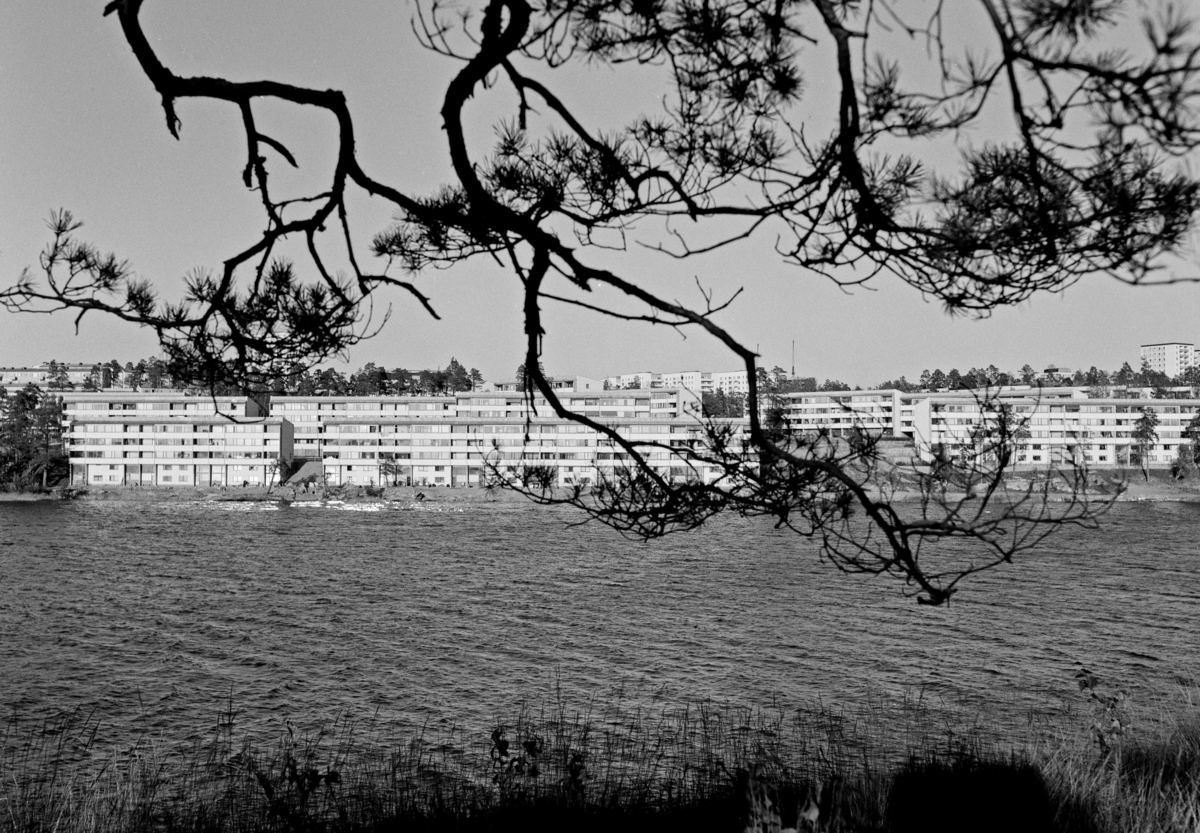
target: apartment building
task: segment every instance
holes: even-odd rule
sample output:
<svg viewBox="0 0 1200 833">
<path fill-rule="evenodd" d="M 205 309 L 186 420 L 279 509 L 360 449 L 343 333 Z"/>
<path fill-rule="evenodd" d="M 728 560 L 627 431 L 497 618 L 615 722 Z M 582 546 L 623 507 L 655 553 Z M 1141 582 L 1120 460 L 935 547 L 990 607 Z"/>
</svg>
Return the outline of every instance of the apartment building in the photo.
<svg viewBox="0 0 1200 833">
<path fill-rule="evenodd" d="M 1141 359 L 1149 364 L 1150 368 L 1174 378 L 1198 363 L 1197 358 L 1198 351 L 1192 343 L 1173 342 L 1141 345 L 1140 350 Z"/>
<path fill-rule="evenodd" d="M 1143 407 L 1158 415 L 1158 441 L 1148 452 L 1150 466 L 1167 466 L 1177 457 L 1179 444 L 1189 441 L 1181 434 L 1194 415 L 1200 412 L 1200 399 L 1149 400 L 1142 398 L 1089 398 L 1085 387 L 1033 388 L 1020 386 L 999 390 L 991 403 L 981 402 L 971 391 L 904 393 L 896 391 L 867 391 L 831 394 L 793 394 L 788 396 L 787 421 L 792 431 L 823 432 L 842 437 L 856 431 L 911 440 L 919 457 L 928 462 L 938 456 L 970 453 L 977 445 L 978 429 L 996 425 L 1001 417 L 1020 423 L 1026 436 L 1018 446 L 1016 463 L 1033 467 L 1077 463 L 1098 467 L 1130 465 L 1130 457 L 1137 445 L 1132 436 Z M 994 403 L 1002 404 L 1010 416 L 1002 417 Z"/>
<path fill-rule="evenodd" d="M 480 484 L 489 462 L 504 469 L 534 465 L 550 467 L 560 485 L 595 481 L 600 472 L 625 464 L 626 456 L 610 439 L 594 429 L 557 417 L 544 397 L 535 396 L 530 404 L 522 394 L 499 392 L 458 393 L 433 420 L 428 410 L 411 411 L 407 417 L 381 409 L 351 410 L 355 398 L 336 399 L 333 403 L 348 407 L 331 409 L 322 419 L 321 458 L 326 480 L 332 484 L 371 485 L 398 483 L 455 486 Z M 699 438 L 700 397 L 688 389 L 573 391 L 561 397 L 562 405 L 603 425 L 612 426 L 632 441 L 681 445 L 694 444 Z M 690 468 L 666 451 L 647 452 L 665 477 L 715 477 L 712 471 Z M 292 398 L 279 397 L 273 403 L 273 413 L 280 413 Z"/>
<path fill-rule="evenodd" d="M 864 431 L 883 436 L 904 436 L 899 427 L 901 423 L 901 394 L 893 389 L 872 391 L 838 392 L 810 392 L 785 395 L 785 418 L 790 429 L 805 432 L 824 432 L 837 437 L 845 436 L 855 431 Z M 911 422 L 911 407 L 909 417 Z"/>
<path fill-rule="evenodd" d="M 438 419 L 453 414 L 456 399 L 452 397 L 341 396 L 313 396 L 275 396 L 270 403 L 270 414 L 288 420 L 294 427 L 294 453 L 298 458 L 321 459 L 325 435 L 325 426 L 328 421 L 337 419 L 360 418 L 364 420 L 378 420 L 388 418 Z"/>
<path fill-rule="evenodd" d="M 603 381 L 581 376 L 556 377 L 550 376 L 547 380 L 551 388 L 557 392 L 588 391 L 599 391 L 603 389 L 604 385 Z M 504 382 L 495 382 L 490 384 L 491 390 L 506 392 L 523 392 L 523 387 L 518 381 L 508 381 Z"/>
<path fill-rule="evenodd" d="M 327 428 L 323 467 L 327 483 L 354 485 L 405 484 L 443 486 L 475 486 L 487 480 L 492 471 L 514 471 L 531 466 L 546 467 L 552 474 L 552 482 L 561 485 L 586 484 L 629 463 L 630 457 L 613 439 L 590 427 L 554 417 L 486 420 L 456 417 L 432 422 L 396 419 L 332 421 Z M 644 457 L 664 478 L 714 480 L 717 471 L 688 457 L 687 451 L 703 441 L 701 426 L 696 419 L 659 419 L 643 417 L 609 424 L 624 438 L 635 443 L 655 443 L 665 448 L 644 450 Z M 747 421 L 737 421 L 736 427 L 745 432 Z"/>
<path fill-rule="evenodd" d="M 1065 366 L 1054 363 L 1049 365 L 1039 373 L 1037 374 L 1036 379 L 1040 382 L 1049 382 L 1064 377 L 1071 377 L 1073 374 L 1073 370 Z"/>
<path fill-rule="evenodd" d="M 712 372 L 693 370 L 668 373 L 642 372 L 605 377 L 604 383 L 611 389 L 638 388 L 642 389 L 665 388 L 686 388 L 700 395 L 723 390 L 726 394 L 737 393 L 745 395 L 749 392 L 748 376 L 745 370 L 721 372 Z"/>
<path fill-rule="evenodd" d="M 229 416 L 249 418 L 261 418 L 269 415 L 270 397 L 215 396 L 178 391 L 154 392 L 141 392 L 109 390 L 98 392 L 63 392 L 59 395 L 63 401 L 65 425 L 79 419 L 106 416 L 145 416 L 177 418 L 204 416 Z"/>
<path fill-rule="evenodd" d="M 559 398 L 562 405 L 586 416 L 599 420 L 615 418 L 656 418 L 665 419 L 698 415 L 701 407 L 700 397 L 694 392 L 687 389 L 665 389 L 653 389 L 578 391 Z M 524 418 L 528 416 L 551 416 L 552 412 L 546 399 L 538 394 L 533 397 L 532 409 L 523 396 L 510 394 L 503 396 L 486 393 L 458 394 L 453 406 L 457 415 L 484 418 Z"/>
<path fill-rule="evenodd" d="M 319 457 L 327 483 L 352 485 L 409 484 L 444 486 L 478 485 L 485 476 L 485 462 L 506 467 L 535 465 L 552 467 L 559 485 L 594 480 L 600 470 L 622 465 L 625 456 L 600 432 L 558 417 L 544 397 L 534 395 L 532 403 L 515 391 L 481 391 L 436 398 L 280 396 L 271 401 L 271 413 L 296 420 L 296 456 Z M 561 404 L 604 425 L 614 425 L 633 441 L 696 442 L 701 399 L 690 390 L 565 390 Z M 687 472 L 664 451 L 652 451 L 650 459 L 660 461 L 665 477 L 713 477 L 711 472 Z"/>
<path fill-rule="evenodd" d="M 728 394 L 737 394 L 748 395 L 749 391 L 748 373 L 745 369 L 741 370 L 711 373 L 711 390 L 716 391 L 722 391 Z"/>
<path fill-rule="evenodd" d="M 628 374 L 609 376 L 604 379 L 603 383 L 609 390 L 641 389 L 646 390 L 662 386 L 661 381 L 661 374 L 646 371 Z"/>
<path fill-rule="evenodd" d="M 336 396 L 277 396 L 270 401 L 270 414 L 289 420 L 295 427 L 295 455 L 301 458 L 322 459 L 327 439 L 326 425 L 336 420 L 343 425 L 384 420 L 470 418 L 488 420 L 549 416 L 553 413 L 547 400 L 540 395 L 534 395 L 531 409 L 523 393 L 491 390 L 487 392 L 463 392 L 450 397 Z M 559 399 L 566 407 L 599 420 L 614 418 L 648 418 L 663 419 L 697 415 L 700 411 L 700 399 L 690 392 L 677 390 L 597 391 L 571 389 L 563 392 Z"/>
<path fill-rule="evenodd" d="M 44 387 L 51 383 L 49 361 L 33 367 L 22 366 L 6 367 L 0 367 L 0 387 L 22 387 L 27 384 L 32 383 Z M 58 367 L 65 372 L 68 381 L 73 385 L 82 386 L 90 374 L 92 365 L 76 363 L 59 363 Z"/>
<path fill-rule="evenodd" d="M 74 486 L 184 486 L 263 485 L 278 480 L 280 465 L 293 461 L 293 435 L 291 423 L 282 418 L 265 416 L 264 402 L 245 397 L 201 397 L 178 393 L 112 393 L 64 395 L 65 438 Z"/>
<path fill-rule="evenodd" d="M 665 388 L 685 388 L 701 395 L 713 392 L 712 373 L 697 371 L 683 371 L 681 372 L 659 374 L 659 386 Z"/>
</svg>

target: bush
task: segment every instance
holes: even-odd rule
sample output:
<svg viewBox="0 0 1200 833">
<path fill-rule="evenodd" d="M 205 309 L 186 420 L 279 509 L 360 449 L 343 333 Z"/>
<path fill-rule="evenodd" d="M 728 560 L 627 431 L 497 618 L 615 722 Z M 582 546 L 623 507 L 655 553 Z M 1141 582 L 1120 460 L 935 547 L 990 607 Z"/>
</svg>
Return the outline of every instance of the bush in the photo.
<svg viewBox="0 0 1200 833">
<path fill-rule="evenodd" d="M 986 761 L 965 752 L 951 757 L 913 758 L 894 776 L 888 800 L 886 829 L 891 833 L 952 833 L 968 830 L 978 833 L 1021 831 L 1025 833 L 1050 833 L 1055 830 L 1055 809 L 1042 774 L 1031 762 L 1014 759 L 1006 761 Z"/>
<path fill-rule="evenodd" d="M 1200 478 L 1200 468 L 1197 464 L 1197 450 L 1193 444 L 1183 443 L 1178 448 L 1177 458 L 1171 463 L 1171 475 L 1177 480 L 1191 480 Z"/>
</svg>

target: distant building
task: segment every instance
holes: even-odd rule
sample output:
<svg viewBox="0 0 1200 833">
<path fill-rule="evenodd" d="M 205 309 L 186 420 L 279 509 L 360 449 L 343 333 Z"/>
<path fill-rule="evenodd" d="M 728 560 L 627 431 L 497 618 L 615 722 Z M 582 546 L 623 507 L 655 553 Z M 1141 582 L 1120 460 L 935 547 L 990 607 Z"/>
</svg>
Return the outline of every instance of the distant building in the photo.
<svg viewBox="0 0 1200 833">
<path fill-rule="evenodd" d="M 51 382 L 50 375 L 50 362 L 45 362 L 36 366 L 30 367 L 0 367 L 0 387 L 17 387 L 32 383 L 44 388 Z M 57 363 L 57 367 L 65 373 L 67 382 L 71 385 L 81 388 L 91 372 L 93 365 L 78 363 Z"/>
<path fill-rule="evenodd" d="M 580 376 L 555 377 L 551 376 L 546 378 L 553 390 L 566 392 L 577 391 L 598 391 L 603 389 L 603 381 Z M 517 380 L 498 382 L 492 383 L 490 389 L 495 391 L 518 392 L 522 390 L 522 386 Z"/>
<path fill-rule="evenodd" d="M 1146 399 L 1127 389 L 1123 395 L 1092 398 L 1085 387 L 1042 387 L 1011 386 L 992 391 L 996 403 L 1002 403 L 1025 433 L 1014 445 L 1014 463 L 1024 468 L 1077 463 L 1105 469 L 1131 465 L 1138 449 L 1133 434 L 1143 408 L 1159 415 L 1158 441 L 1146 450 L 1149 466 L 1167 467 L 1177 458 L 1180 445 L 1189 441 L 1182 433 L 1200 408 L 1200 399 Z M 917 457 L 927 463 L 939 457 L 986 454 L 985 428 L 996 424 L 998 410 L 981 401 L 973 391 L 911 392 L 877 390 L 871 391 L 798 393 L 786 395 L 785 420 L 792 431 L 841 439 L 861 434 L 911 441 Z"/>
<path fill-rule="evenodd" d="M 1199 353 L 1192 343 L 1172 342 L 1168 343 L 1146 344 L 1140 346 L 1140 356 L 1153 370 L 1163 373 L 1172 378 L 1177 376 L 1198 363 L 1197 354 Z"/>
<path fill-rule="evenodd" d="M 749 392 L 748 378 L 746 370 L 715 372 L 691 370 L 670 373 L 642 372 L 610 376 L 603 380 L 609 389 L 664 389 L 685 388 L 699 395 L 721 391 L 727 394 L 739 393 L 745 395 Z"/>
<path fill-rule="evenodd" d="M 696 370 L 659 374 L 659 387 L 666 388 L 685 388 L 695 393 L 700 394 L 712 392 L 712 374 Z"/>
<path fill-rule="evenodd" d="M 736 394 L 749 395 L 748 373 L 745 369 L 733 371 L 715 372 L 711 374 L 712 391 L 722 391 L 727 394 Z"/>
<path fill-rule="evenodd" d="M 1036 377 L 1040 381 L 1046 381 L 1064 377 L 1068 377 L 1072 376 L 1073 372 L 1070 368 L 1054 364 L 1050 364 Z"/>
<path fill-rule="evenodd" d="M 661 380 L 661 374 L 653 373 L 649 371 L 605 377 L 604 384 L 611 390 L 641 389 L 648 390 L 653 388 L 662 387 Z"/>
</svg>

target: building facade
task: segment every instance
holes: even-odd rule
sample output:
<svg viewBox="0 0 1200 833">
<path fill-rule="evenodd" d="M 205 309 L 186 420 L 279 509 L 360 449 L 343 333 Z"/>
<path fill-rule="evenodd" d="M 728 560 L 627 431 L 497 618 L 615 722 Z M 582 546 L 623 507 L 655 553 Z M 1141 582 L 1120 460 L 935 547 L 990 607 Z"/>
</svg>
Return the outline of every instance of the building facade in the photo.
<svg viewBox="0 0 1200 833">
<path fill-rule="evenodd" d="M 604 383 L 612 390 L 625 389 L 686 388 L 701 396 L 706 393 L 722 391 L 727 394 L 738 393 L 747 395 L 749 391 L 747 370 L 720 372 L 712 372 L 693 370 L 668 373 L 642 372 L 605 377 Z"/>
<path fill-rule="evenodd" d="M 557 392 L 586 391 L 601 391 L 605 384 L 600 380 L 579 376 L 557 377 L 546 377 L 550 387 Z M 523 385 L 516 381 L 493 382 L 489 386 L 493 391 L 514 392 L 523 392 Z"/>
<path fill-rule="evenodd" d="M 638 389 L 647 390 L 657 387 L 661 387 L 661 374 L 646 371 L 628 374 L 609 376 L 604 379 L 603 384 L 610 390 L 617 390 Z"/>
<path fill-rule="evenodd" d="M 556 415 L 544 398 L 505 392 L 461 393 L 452 397 L 282 397 L 263 399 L 107 391 L 64 394 L 65 439 L 75 486 L 232 486 L 273 484 L 298 458 L 320 463 L 318 470 L 330 485 L 383 485 L 474 486 L 493 476 L 539 466 L 558 485 L 586 484 L 630 463 L 629 454 L 601 430 Z M 1150 466 L 1168 466 L 1177 458 L 1186 427 L 1200 411 L 1200 399 L 1088 398 L 1087 388 L 1029 388 L 1002 388 L 985 401 L 969 391 L 907 393 L 893 390 L 795 393 L 786 396 L 785 420 L 793 432 L 845 437 L 861 433 L 904 440 L 922 462 L 980 453 L 982 437 L 1002 419 L 1013 432 L 1017 466 L 1032 467 L 1075 464 L 1103 467 L 1130 466 L 1140 449 L 1133 432 L 1144 408 L 1158 416 L 1157 439 L 1145 452 Z M 613 430 L 631 443 L 646 445 L 646 461 L 665 478 L 711 480 L 720 474 L 689 453 L 705 441 L 698 394 L 686 388 L 571 392 L 561 395 L 563 406 Z M 724 420 L 745 443 L 747 420 Z"/>
<path fill-rule="evenodd" d="M 711 373 L 711 385 L 713 391 L 722 391 L 727 394 L 737 394 L 748 395 L 749 391 L 748 374 L 745 369 L 736 371 L 716 372 Z"/>
<path fill-rule="evenodd" d="M 589 483 L 630 463 L 630 455 L 608 436 L 588 426 L 555 417 L 491 419 L 457 418 L 425 422 L 399 419 L 336 421 L 329 424 L 323 467 L 328 484 L 363 485 L 477 486 L 496 476 L 506 476 L 534 466 L 549 471 L 551 484 L 568 486 Z M 714 479 L 718 473 L 702 464 L 679 457 L 702 441 L 701 425 L 696 419 L 659 419 L 645 416 L 608 424 L 631 443 L 654 443 L 664 447 L 644 449 L 643 456 L 654 470 L 669 480 Z M 745 420 L 735 426 L 745 431 Z"/>
<path fill-rule="evenodd" d="M 665 388 L 684 388 L 701 395 L 712 392 L 712 373 L 697 371 L 683 371 L 681 372 L 659 374 L 659 386 Z"/>
<path fill-rule="evenodd" d="M 1192 343 L 1173 342 L 1141 345 L 1140 350 L 1141 359 L 1149 365 L 1151 369 L 1165 374 L 1170 377 L 1174 378 L 1196 364 L 1196 356 L 1198 351 Z"/>
<path fill-rule="evenodd" d="M 1158 416 L 1157 440 L 1146 452 L 1149 465 L 1167 467 L 1177 458 L 1179 446 L 1190 441 L 1182 433 L 1200 409 L 1200 399 L 1088 398 L 1086 387 L 1034 388 L 1019 386 L 995 391 L 991 400 L 982 400 L 970 391 L 902 393 L 897 390 L 790 394 L 785 416 L 790 430 L 809 433 L 824 432 L 836 437 L 860 431 L 910 440 L 919 459 L 929 462 L 940 456 L 968 454 L 979 447 L 981 434 L 1004 418 L 1018 437 L 1015 464 L 1034 467 L 1075 463 L 1098 467 L 1129 466 L 1139 446 L 1132 434 L 1144 408 Z"/>
<path fill-rule="evenodd" d="M 191 396 L 185 393 L 106 392 L 64 394 L 65 435 L 74 485 L 167 486 L 258 485 L 275 482 L 280 465 L 300 459 L 319 461 L 325 478 L 331 484 L 379 485 L 386 483 L 477 485 L 488 462 L 508 468 L 538 465 L 551 469 L 560 485 L 595 480 L 598 471 L 623 465 L 625 457 L 602 432 L 556 416 L 545 398 L 498 392 L 461 393 L 452 397 L 321 396 L 264 398 Z M 565 391 L 561 404 L 619 432 L 634 442 L 661 442 L 668 446 L 694 444 L 698 438 L 700 398 L 687 390 Z M 697 471 L 684 472 L 666 451 L 647 452 L 670 477 L 705 476 Z"/>
<path fill-rule="evenodd" d="M 45 387 L 52 383 L 50 363 L 46 362 L 34 367 L 0 367 L 0 387 L 21 387 L 30 383 Z M 58 363 L 56 367 L 64 373 L 67 381 L 72 385 L 81 387 L 86 381 L 92 370 L 92 366 L 78 363 Z"/>
<path fill-rule="evenodd" d="M 71 469 L 71 483 L 78 486 L 217 486 L 264 485 L 279 481 L 280 470 L 292 463 L 293 426 L 285 419 L 267 416 L 264 402 L 246 397 L 216 397 L 190 396 L 184 393 L 64 393 L 64 436 Z"/>
</svg>

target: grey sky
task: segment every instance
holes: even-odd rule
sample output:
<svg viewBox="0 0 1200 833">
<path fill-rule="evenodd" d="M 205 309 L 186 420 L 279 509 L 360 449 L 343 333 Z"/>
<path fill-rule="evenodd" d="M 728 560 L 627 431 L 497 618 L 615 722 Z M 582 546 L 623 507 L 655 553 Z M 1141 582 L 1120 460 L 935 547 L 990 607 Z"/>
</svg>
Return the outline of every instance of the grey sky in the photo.
<svg viewBox="0 0 1200 833">
<path fill-rule="evenodd" d="M 181 104 L 182 142 L 168 135 L 157 97 L 125 43 L 115 17 L 101 18 L 104 0 L 11 0 L 0 6 L 0 277 L 6 285 L 35 260 L 48 237 L 43 223 L 51 208 L 68 207 L 86 224 L 82 237 L 131 261 L 138 274 L 153 278 L 168 298 L 176 297 L 182 276 L 195 267 L 213 268 L 252 239 L 261 221 L 257 195 L 241 185 L 244 145 L 235 107 L 190 101 Z M 721 320 L 748 344 L 759 344 L 765 365 L 788 365 L 795 338 L 797 372 L 864 385 L 927 368 L 1060 363 L 1111 368 L 1136 360 L 1139 342 L 1200 341 L 1200 286 L 1127 288 L 1104 276 L 983 320 L 953 319 L 893 279 L 845 293 L 827 281 L 782 264 L 764 236 L 705 265 L 699 277 L 720 296 L 744 285 L 745 293 Z M 442 89 L 457 65 L 422 51 L 408 28 L 414 5 L 381 0 L 322 3 L 311 0 L 175 2 L 148 0 L 143 16 L 146 30 L 167 65 L 180 74 L 218 74 L 241 80 L 262 77 L 345 91 L 356 118 L 359 156 L 367 172 L 413 193 L 427 193 L 447 178 L 448 160 L 438 121 Z M 444 320 L 432 321 L 407 297 L 391 294 L 392 318 L 379 336 L 355 349 L 349 361 L 415 368 L 445 364 L 452 354 L 490 379 L 510 377 L 523 352 L 517 280 L 484 262 L 421 278 Z M 546 370 L 595 376 L 640 370 L 733 369 L 735 360 L 709 338 L 601 320 L 579 311 L 552 310 L 547 316 Z M 150 333 L 90 316 L 75 337 L 71 316 L 18 316 L 0 312 L 0 364 L 140 358 L 156 351 Z M 599 68 L 573 71 L 566 88 L 589 127 L 604 127 L 630 101 L 653 107 L 657 94 L 651 85 Z M 257 113 L 262 129 L 291 147 L 304 171 L 326 171 L 331 158 L 330 125 L 314 113 L 265 106 Z M 696 265 L 637 252 L 632 270 L 667 295 L 696 300 Z M 390 219 L 387 205 L 356 197 L 349 207 L 363 246 Z M 504 92 L 478 103 L 478 149 L 491 140 L 490 118 L 513 104 Z M 293 174 L 275 157 L 270 168 L 280 187 L 314 181 Z M 1200 272 L 1184 262 L 1180 274 Z"/>
</svg>

